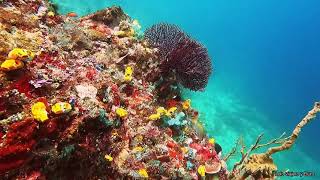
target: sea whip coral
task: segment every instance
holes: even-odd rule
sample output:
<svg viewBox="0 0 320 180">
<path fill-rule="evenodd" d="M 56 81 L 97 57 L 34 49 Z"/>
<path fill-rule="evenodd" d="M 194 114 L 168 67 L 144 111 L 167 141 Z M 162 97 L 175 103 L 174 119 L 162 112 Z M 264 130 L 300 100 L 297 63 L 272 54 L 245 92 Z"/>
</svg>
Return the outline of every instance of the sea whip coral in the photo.
<svg viewBox="0 0 320 180">
<path fill-rule="evenodd" d="M 211 61 L 206 48 L 196 41 L 187 35 L 182 31 L 175 25 L 161 23 L 152 26 L 151 28 L 147 29 L 145 33 L 145 37 L 150 44 L 155 47 L 159 49 L 159 53 L 161 61 L 161 69 L 163 74 L 168 74 L 168 72 L 174 70 L 179 81 L 183 86 L 192 90 L 196 91 L 204 89 L 208 82 L 209 77 L 212 71 Z"/>
</svg>

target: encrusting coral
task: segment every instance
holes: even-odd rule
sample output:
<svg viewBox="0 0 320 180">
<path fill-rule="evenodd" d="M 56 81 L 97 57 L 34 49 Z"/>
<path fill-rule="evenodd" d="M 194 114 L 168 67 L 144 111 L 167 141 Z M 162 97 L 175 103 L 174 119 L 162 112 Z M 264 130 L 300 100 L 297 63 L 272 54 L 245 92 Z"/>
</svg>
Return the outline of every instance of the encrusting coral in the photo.
<svg viewBox="0 0 320 180">
<path fill-rule="evenodd" d="M 234 171 L 228 174 L 225 162 L 231 155 L 224 159 L 220 157 L 222 149 L 215 139 L 207 137 L 199 120 L 199 114 L 192 106 L 191 100 L 182 99 L 177 82 L 193 90 L 201 90 L 206 86 L 211 70 L 211 62 L 206 49 L 173 25 L 164 24 L 156 25 L 146 32 L 145 38 L 141 37 L 140 27 L 137 20 L 133 20 L 118 7 L 111 7 L 80 18 L 73 12 L 65 16 L 57 13 L 53 5 L 47 1 L 37 0 L 2 0 L 0 4 L 0 136 L 0 179 L 113 179 L 117 178 L 122 179 L 194 179 L 239 177 Z M 254 167 L 261 167 L 273 161 L 261 160 L 260 155 L 252 156 L 248 153 L 238 167 L 243 167 L 248 175 L 255 176 Z M 290 147 L 290 143 L 270 151 L 268 157 L 273 153 Z M 297 130 L 288 142 L 293 143 L 300 130 Z M 166 65 L 171 73 L 166 76 L 163 72 Z"/>
</svg>

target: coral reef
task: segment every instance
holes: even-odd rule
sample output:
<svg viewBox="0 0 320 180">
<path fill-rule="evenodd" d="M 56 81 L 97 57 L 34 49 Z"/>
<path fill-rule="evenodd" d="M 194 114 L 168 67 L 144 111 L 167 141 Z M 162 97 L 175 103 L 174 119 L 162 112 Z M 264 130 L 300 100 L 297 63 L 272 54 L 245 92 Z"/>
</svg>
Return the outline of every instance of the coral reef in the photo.
<svg viewBox="0 0 320 180">
<path fill-rule="evenodd" d="M 117 178 L 184 179 L 196 179 L 204 176 L 208 173 L 227 178 L 226 167 L 221 166 L 222 161 L 215 151 L 215 142 L 206 136 L 200 127 L 198 112 L 192 108 L 192 101 L 182 99 L 178 89 L 167 88 L 174 84 L 171 78 L 155 72 L 160 68 L 159 57 L 156 49 L 148 45 L 141 35 L 138 22 L 125 14 L 120 7 L 111 7 L 80 18 L 73 12 L 65 16 L 57 14 L 51 3 L 39 0 L 25 0 L 21 1 L 5 0 L 0 5 L 0 26 L 1 30 L 0 45 L 0 77 L 1 81 L 0 98 L 0 171 L 1 179 L 110 179 Z M 174 53 L 185 61 L 179 63 L 179 76 L 183 85 L 196 89 L 205 87 L 199 81 L 206 81 L 208 77 L 200 77 L 198 71 L 203 70 L 209 75 L 208 69 L 203 68 L 202 60 L 210 60 L 201 45 L 189 39 L 180 48 L 178 44 L 179 49 L 188 53 L 183 58 L 179 52 Z M 150 81 L 150 74 L 159 79 L 164 79 L 165 83 Z M 198 167 L 204 167 L 204 175 L 198 173 Z M 194 60 L 199 57 L 199 62 Z"/>
<path fill-rule="evenodd" d="M 210 75 L 212 70 L 211 60 L 210 59 L 206 48 L 196 41 L 192 39 L 178 28 L 177 26 L 169 24 L 162 23 L 153 26 L 146 30 L 145 36 L 149 43 L 154 47 L 158 48 L 161 60 L 161 66 L 162 74 L 170 74 L 170 71 L 174 71 L 178 81 L 185 87 L 195 91 L 202 90 L 206 87 Z"/>
<path fill-rule="evenodd" d="M 222 149 L 215 139 L 207 137 L 200 122 L 199 114 L 192 106 L 191 99 L 182 99 L 177 82 L 193 90 L 200 90 L 206 86 L 211 70 L 211 63 L 206 49 L 175 26 L 166 24 L 155 25 L 148 30 L 144 39 L 141 35 L 138 22 L 125 14 L 120 7 L 111 7 L 80 18 L 73 12 L 65 16 L 57 14 L 53 5 L 46 1 L 38 0 L 2 0 L 0 4 L 0 109 L 0 179 L 162 179 L 225 179 L 229 178 L 270 176 L 270 171 L 276 169 L 271 157 L 273 153 L 290 148 L 298 136 L 301 128 L 312 119 L 319 110 L 319 104 L 297 127 L 292 136 L 285 138 L 281 137 L 271 141 L 267 145 L 285 143 L 281 146 L 272 148 L 265 154 L 249 154 L 254 150 L 265 145 L 259 144 L 262 134 L 254 145 L 246 154 L 242 148 L 243 158 L 235 167 L 229 174 L 225 163 L 232 155 L 236 149 L 224 158 L 221 157 Z"/>
</svg>

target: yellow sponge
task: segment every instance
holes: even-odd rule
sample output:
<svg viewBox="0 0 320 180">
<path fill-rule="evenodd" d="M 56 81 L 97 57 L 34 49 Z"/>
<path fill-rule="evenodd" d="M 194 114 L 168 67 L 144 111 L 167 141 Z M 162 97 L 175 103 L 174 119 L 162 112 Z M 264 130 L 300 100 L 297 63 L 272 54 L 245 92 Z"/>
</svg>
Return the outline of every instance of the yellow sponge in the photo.
<svg viewBox="0 0 320 180">
<path fill-rule="evenodd" d="M 23 67 L 24 65 L 24 63 L 22 61 L 18 60 L 10 59 L 8 59 L 4 61 L 1 65 L 1 70 L 6 71 L 10 71 L 19 69 Z"/>
<path fill-rule="evenodd" d="M 121 108 L 117 108 L 116 110 L 116 114 L 121 118 L 126 117 L 128 113 L 127 112 L 125 109 Z"/>
<path fill-rule="evenodd" d="M 35 119 L 39 121 L 43 122 L 47 120 L 48 120 L 48 113 L 47 113 L 45 104 L 42 102 L 38 102 L 34 104 L 33 104 L 31 108 L 31 111 L 34 118 Z"/>
<path fill-rule="evenodd" d="M 59 102 L 55 104 L 54 104 L 51 109 L 53 113 L 58 114 L 66 113 L 71 111 L 72 107 L 69 103 L 63 102 Z"/>
</svg>

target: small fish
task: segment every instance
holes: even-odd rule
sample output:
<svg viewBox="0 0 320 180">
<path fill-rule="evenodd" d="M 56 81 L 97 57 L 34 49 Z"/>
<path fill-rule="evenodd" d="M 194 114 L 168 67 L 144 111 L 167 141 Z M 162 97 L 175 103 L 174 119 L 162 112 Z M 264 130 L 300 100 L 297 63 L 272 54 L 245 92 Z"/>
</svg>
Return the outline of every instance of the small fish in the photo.
<svg viewBox="0 0 320 180">
<path fill-rule="evenodd" d="M 78 15 L 74 12 L 70 12 L 66 15 L 69 17 L 78 17 Z"/>
</svg>

